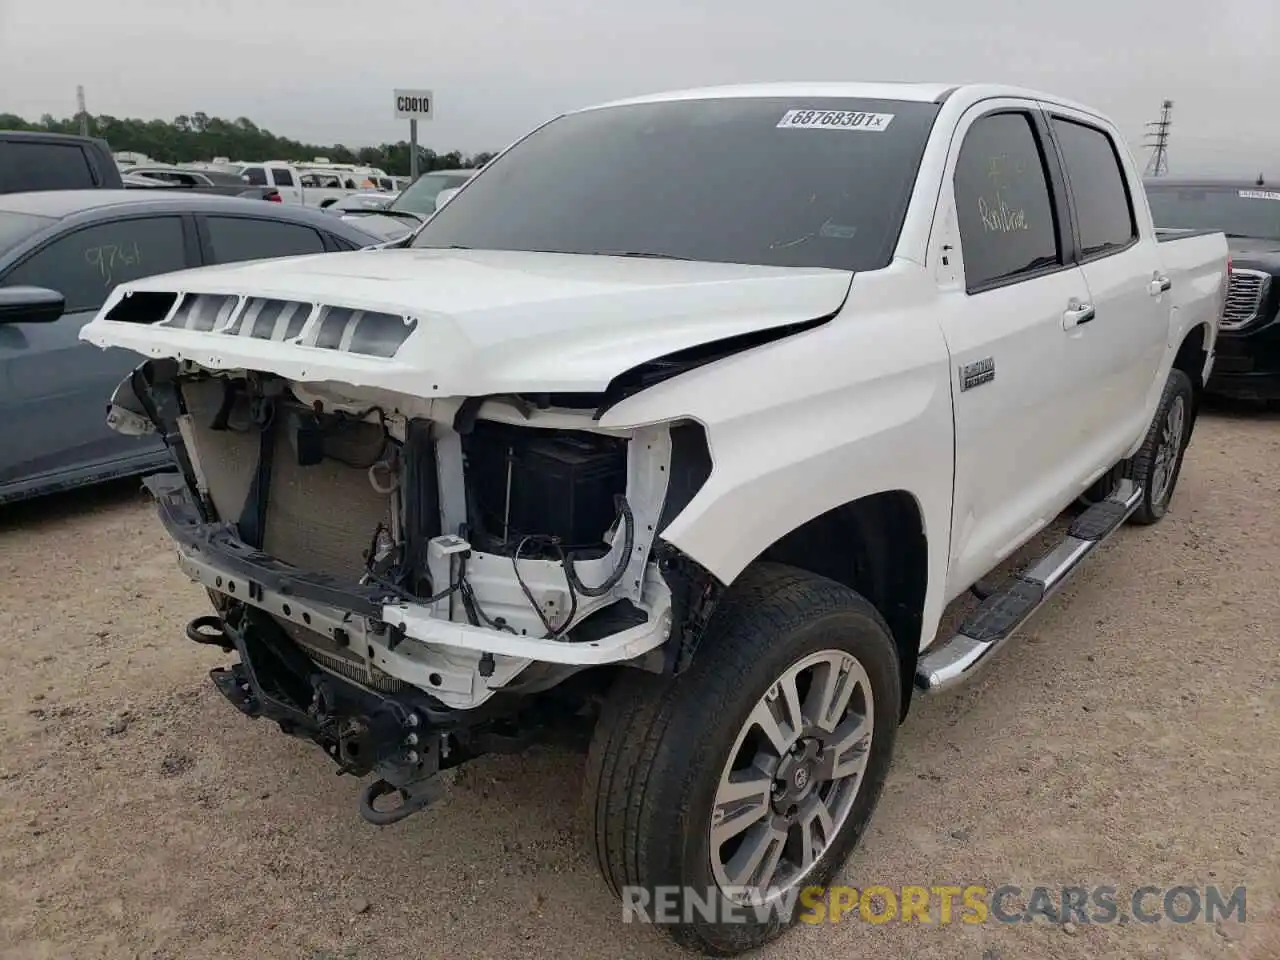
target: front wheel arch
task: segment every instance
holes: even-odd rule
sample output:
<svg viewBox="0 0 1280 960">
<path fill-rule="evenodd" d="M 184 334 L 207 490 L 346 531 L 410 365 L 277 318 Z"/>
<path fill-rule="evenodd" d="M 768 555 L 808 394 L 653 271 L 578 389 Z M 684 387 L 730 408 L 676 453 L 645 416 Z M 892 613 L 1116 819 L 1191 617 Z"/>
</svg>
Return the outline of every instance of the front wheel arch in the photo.
<svg viewBox="0 0 1280 960">
<path fill-rule="evenodd" d="M 920 647 L 925 599 L 928 586 L 929 545 L 919 501 L 907 490 L 884 491 L 853 500 L 809 520 L 762 551 L 756 562 L 785 564 L 840 583 L 864 597 L 888 624 L 898 654 L 903 686 L 900 699 L 901 717 L 905 718 L 915 688 L 912 680 Z"/>
</svg>

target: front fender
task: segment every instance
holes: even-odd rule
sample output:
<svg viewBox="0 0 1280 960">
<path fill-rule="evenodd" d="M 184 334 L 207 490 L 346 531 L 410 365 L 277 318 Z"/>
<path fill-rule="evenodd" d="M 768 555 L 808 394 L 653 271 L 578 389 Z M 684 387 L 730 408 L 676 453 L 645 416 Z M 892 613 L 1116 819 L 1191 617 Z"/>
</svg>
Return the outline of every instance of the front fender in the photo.
<svg viewBox="0 0 1280 960">
<path fill-rule="evenodd" d="M 620 402 L 600 419 L 601 426 L 612 427 L 684 418 L 698 421 L 705 429 L 713 467 L 699 490 L 660 535 L 728 585 L 775 541 L 835 507 L 878 493 L 903 489 L 917 501 L 928 541 L 928 584 L 922 619 L 922 643 L 932 639 L 943 608 L 951 519 L 954 447 L 949 355 L 937 324 L 926 310 L 904 309 L 835 318 L 830 324 L 695 369 Z"/>
</svg>

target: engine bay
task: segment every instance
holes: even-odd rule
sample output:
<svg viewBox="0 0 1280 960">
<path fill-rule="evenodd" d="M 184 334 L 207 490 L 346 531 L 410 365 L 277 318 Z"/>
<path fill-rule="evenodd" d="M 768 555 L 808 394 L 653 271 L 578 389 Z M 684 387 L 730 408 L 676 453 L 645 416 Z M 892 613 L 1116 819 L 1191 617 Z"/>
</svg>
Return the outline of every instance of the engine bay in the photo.
<svg viewBox="0 0 1280 960">
<path fill-rule="evenodd" d="M 469 496 L 468 519 L 472 542 L 485 550 L 502 553 L 520 551 L 521 555 L 540 556 L 557 545 L 567 551 L 594 551 L 599 555 L 607 551 L 607 533 L 619 515 L 619 501 L 625 499 L 627 472 L 627 440 L 579 431 L 533 432 L 506 424 L 480 421 L 462 441 Z M 522 541 L 529 547 L 528 552 L 519 549 Z"/>
<path fill-rule="evenodd" d="M 359 401 L 270 377 L 213 375 L 189 371 L 174 379 L 176 425 L 189 465 L 189 483 L 210 522 L 229 527 L 245 545 L 285 564 L 357 587 L 379 598 L 382 614 L 359 621 L 247 586 L 257 603 L 317 664 L 362 686 L 389 694 L 413 685 L 455 707 L 474 707 L 536 663 L 525 680 L 552 683 L 588 665 L 632 658 L 661 643 L 671 632 L 671 591 L 652 552 L 665 504 L 672 446 L 668 425 L 622 433 L 594 429 L 584 411 L 530 411 L 498 405 L 481 416 L 459 416 L 460 404 L 407 411 L 391 400 Z M 181 562 L 187 572 L 229 603 L 244 602 L 232 582 L 194 553 Z"/>
</svg>

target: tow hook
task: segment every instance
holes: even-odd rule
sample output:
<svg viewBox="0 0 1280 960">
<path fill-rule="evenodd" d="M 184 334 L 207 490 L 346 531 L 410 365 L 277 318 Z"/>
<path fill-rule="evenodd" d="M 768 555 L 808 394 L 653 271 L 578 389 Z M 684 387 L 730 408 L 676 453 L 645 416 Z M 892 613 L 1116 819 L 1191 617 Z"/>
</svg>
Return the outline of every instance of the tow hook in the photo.
<svg viewBox="0 0 1280 960">
<path fill-rule="evenodd" d="M 441 789 L 438 775 L 446 738 L 429 734 L 421 739 L 417 733 L 410 731 L 402 742 L 408 749 L 402 754 L 403 758 L 379 764 L 379 772 L 384 774 L 366 786 L 362 791 L 359 803 L 359 812 L 362 818 L 376 826 L 389 826 L 427 807 L 438 795 Z M 375 802 L 395 794 L 398 798 L 398 804 L 388 809 L 379 809 Z"/>
<path fill-rule="evenodd" d="M 232 652 L 236 649 L 234 643 L 227 634 L 225 628 L 225 622 L 221 616 L 211 614 L 197 617 L 190 621 L 186 628 L 186 637 L 193 642 L 204 645 L 216 646 L 226 652 Z"/>
<path fill-rule="evenodd" d="M 371 774 L 376 778 L 361 790 L 358 810 L 363 819 L 376 826 L 389 826 L 425 808 L 438 795 L 440 763 L 448 737 L 427 725 L 415 708 L 345 683 L 316 669 L 275 625 L 250 611 L 247 618 L 233 624 L 216 615 L 201 616 L 188 623 L 187 636 L 194 642 L 227 648 L 239 653 L 239 662 L 209 671 L 216 688 L 241 712 L 251 718 L 265 717 L 276 722 L 284 733 L 314 742 L 338 765 L 338 773 L 362 777 Z M 377 802 L 395 795 L 399 802 L 389 808 L 380 808 Z"/>
<path fill-rule="evenodd" d="M 360 815 L 368 822 L 376 826 L 389 826 L 425 808 L 432 800 L 435 791 L 430 789 L 434 777 L 412 784 L 399 787 L 381 778 L 366 785 L 361 794 L 359 806 Z M 376 800 L 395 794 L 399 797 L 399 804 L 387 810 L 380 810 L 375 805 Z"/>
</svg>

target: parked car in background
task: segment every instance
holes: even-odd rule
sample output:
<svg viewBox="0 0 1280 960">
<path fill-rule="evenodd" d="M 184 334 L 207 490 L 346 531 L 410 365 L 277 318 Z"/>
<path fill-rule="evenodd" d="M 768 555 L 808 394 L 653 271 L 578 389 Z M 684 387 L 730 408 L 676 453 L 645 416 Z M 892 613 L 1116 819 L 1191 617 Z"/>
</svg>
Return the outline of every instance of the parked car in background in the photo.
<svg viewBox="0 0 1280 960">
<path fill-rule="evenodd" d="M 249 185 L 259 187 L 270 187 L 277 190 L 284 204 L 307 205 L 307 198 L 303 183 L 303 174 L 299 169 L 289 164 L 282 163 L 245 164 L 235 170 Z M 319 195 L 315 199 L 317 203 L 323 197 Z"/>
<path fill-rule="evenodd" d="M 137 361 L 128 351 L 101 351 L 77 339 L 80 329 L 119 283 L 200 265 L 358 249 L 377 240 L 354 224 L 313 211 L 252 200 L 189 193 L 88 190 L 9 194 L 0 198 L 0 503 L 50 491 L 149 470 L 166 462 L 161 442 L 124 437 L 107 427 L 103 396 Z"/>
<path fill-rule="evenodd" d="M 103 139 L 51 133 L 19 131 L 0 131 L 0 194 L 28 191 L 98 189 L 119 189 L 123 186 L 121 175 L 109 146 Z"/>
<path fill-rule="evenodd" d="M 332 214 L 341 214 L 356 211 L 383 210 L 396 198 L 396 194 L 389 192 L 360 191 L 348 195 L 324 207 L 326 212 Z"/>
<path fill-rule="evenodd" d="M 345 208 L 341 210 L 334 210 L 337 204 L 327 208 L 343 219 L 357 224 L 362 228 L 378 236 L 381 242 L 390 242 L 402 240 L 424 222 L 425 218 L 415 213 L 392 209 L 391 203 L 367 205 L 358 203 L 349 198 L 345 203 Z"/>
<path fill-rule="evenodd" d="M 347 211 L 350 219 L 359 219 L 363 228 L 376 233 L 385 241 L 401 240 L 431 215 L 479 171 L 473 170 L 439 170 L 423 174 L 380 209 L 351 209 Z"/>
<path fill-rule="evenodd" d="M 479 171 L 470 169 L 436 170 L 424 174 L 400 192 L 391 208 L 417 214 L 424 218 L 435 212 L 437 197 L 442 191 L 461 188 Z"/>
<path fill-rule="evenodd" d="M 383 176 L 377 169 L 350 165 L 321 163 L 313 165 L 274 161 L 245 164 L 234 169 L 251 185 L 276 187 L 285 203 L 319 207 L 327 206 L 344 196 L 359 190 L 370 178 Z"/>
<path fill-rule="evenodd" d="M 334 170 L 306 168 L 298 168 L 300 183 L 303 189 L 304 203 L 309 206 L 327 208 L 359 189 L 357 178 L 352 174 Z"/>
<path fill-rule="evenodd" d="M 140 177 L 157 182 L 172 189 L 189 190 L 207 194 L 244 197 L 278 202 L 282 202 L 279 192 L 275 187 L 250 185 L 243 176 L 230 171 L 200 170 L 178 166 L 158 165 L 135 165 L 127 171 L 130 177 Z"/>
<path fill-rule="evenodd" d="M 122 186 L 127 189 L 137 189 L 166 190 L 170 188 L 169 184 L 146 176 L 136 175 L 130 172 L 128 168 L 122 168 L 121 173 Z"/>
<path fill-rule="evenodd" d="M 1180 179 L 1163 177 L 1146 179 L 1145 186 L 1156 225 L 1171 230 L 1212 230 L 1225 232 L 1232 260 L 1231 278 L 1219 336 L 1213 374 L 1206 387 L 1209 393 L 1241 399 L 1280 401 L 1280 279 L 1280 187 L 1246 180 Z"/>
<path fill-rule="evenodd" d="M 516 750 L 566 728 L 592 739 L 584 776 L 594 856 L 610 889 L 650 916 L 686 946 L 721 957 L 759 946 L 799 920 L 806 888 L 825 886 L 854 851 L 880 799 L 913 692 L 933 694 L 970 680 L 1127 520 L 1154 525 L 1169 511 L 1226 295 L 1228 247 L 1221 233 L 1157 238 L 1134 159 L 1115 123 L 1080 103 L 1013 87 L 933 84 L 785 83 L 675 92 L 578 110 L 545 123 L 498 157 L 399 247 L 137 280 L 118 289 L 80 335 L 103 348 L 131 350 L 141 368 L 111 394 L 123 426 L 171 436 L 179 469 L 147 481 L 185 573 L 208 590 L 214 608 L 186 631 L 240 657 L 210 676 L 232 705 L 319 744 L 344 773 L 370 777 L 357 802 L 366 821 L 385 826 L 429 805 L 438 771 L 495 750 Z M 1001 584 L 981 582 L 1088 490 L 1101 486 L 1098 501 L 1072 518 L 1035 561 Z M 253 337 L 236 334 L 286 302 L 313 320 Z M 985 599 L 955 634 L 939 633 L 947 605 L 972 590 Z M 1151 580 L 1174 574 L 1150 537 Z M 1106 590 L 1079 619 L 1090 631 Z"/>
</svg>

